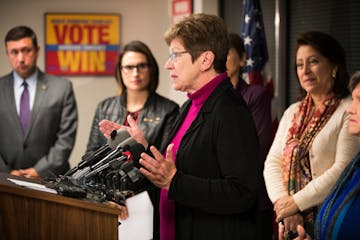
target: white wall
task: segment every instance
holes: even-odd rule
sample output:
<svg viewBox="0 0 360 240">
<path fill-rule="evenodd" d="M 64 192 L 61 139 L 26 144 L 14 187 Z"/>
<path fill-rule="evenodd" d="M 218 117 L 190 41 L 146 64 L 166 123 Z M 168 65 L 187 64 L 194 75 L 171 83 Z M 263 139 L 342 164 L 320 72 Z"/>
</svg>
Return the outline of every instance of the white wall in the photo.
<svg viewBox="0 0 360 240">
<path fill-rule="evenodd" d="M 186 94 L 173 91 L 170 84 L 168 73 L 163 67 L 168 55 L 168 48 L 163 39 L 163 34 L 170 24 L 169 9 L 170 0 L 55 0 L 12 0 L 0 5 L 0 15 L 3 19 L 0 23 L 0 36 L 2 43 L 0 46 L 0 59 L 2 59 L 0 66 L 0 74 L 1 76 L 11 71 L 6 55 L 3 40 L 8 30 L 17 25 L 28 25 L 37 33 L 41 53 L 37 63 L 40 69 L 44 70 L 44 52 L 42 47 L 44 46 L 44 13 L 49 12 L 82 13 L 115 13 L 121 15 L 121 30 L 120 32 L 121 46 L 134 39 L 143 41 L 149 46 L 158 62 L 160 69 L 160 84 L 158 90 L 159 93 L 174 100 L 180 104 L 184 102 L 186 98 Z M 103 99 L 116 94 L 116 87 L 114 78 L 110 76 L 108 77 L 69 77 L 73 84 L 79 112 L 79 124 L 77 137 L 74 150 L 70 158 L 70 162 L 73 167 L 79 161 L 84 153 L 88 139 L 93 115 L 97 104 Z M 216 6 L 210 8 L 213 12 L 217 7 L 216 0 L 207 1 L 207 6 Z M 205 0 L 194 0 L 195 4 L 202 2 Z M 196 12 L 202 11 L 198 8 Z"/>
</svg>

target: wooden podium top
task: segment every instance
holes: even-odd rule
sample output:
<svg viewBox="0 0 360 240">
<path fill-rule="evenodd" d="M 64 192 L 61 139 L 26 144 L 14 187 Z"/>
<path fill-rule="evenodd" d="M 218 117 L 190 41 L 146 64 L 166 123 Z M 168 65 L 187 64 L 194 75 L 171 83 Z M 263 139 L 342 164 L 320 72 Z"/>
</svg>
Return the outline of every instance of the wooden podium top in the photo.
<svg viewBox="0 0 360 240">
<path fill-rule="evenodd" d="M 96 240 L 105 239 L 118 240 L 118 216 L 121 210 L 114 206 L 85 199 L 80 199 L 62 196 L 54 193 L 34 189 L 18 185 L 8 179 L 12 179 L 41 184 L 39 181 L 24 178 L 2 173 L 0 173 L 0 240 L 16 240 L 20 239 L 49 240 L 77 239 Z"/>
<path fill-rule="evenodd" d="M 90 199 L 81 199 L 68 197 L 43 191 L 21 186 L 14 183 L 8 180 L 9 178 L 12 179 L 30 182 L 41 184 L 46 186 L 47 183 L 39 180 L 29 179 L 8 174 L 4 173 L 0 173 L 0 192 L 4 192 L 20 196 L 29 197 L 35 199 L 50 201 L 56 203 L 60 203 L 63 205 L 67 205 L 80 208 L 83 208 L 95 211 L 99 211 L 105 213 L 119 215 L 121 210 L 112 205 L 107 205 L 107 204 L 89 200 Z"/>
</svg>

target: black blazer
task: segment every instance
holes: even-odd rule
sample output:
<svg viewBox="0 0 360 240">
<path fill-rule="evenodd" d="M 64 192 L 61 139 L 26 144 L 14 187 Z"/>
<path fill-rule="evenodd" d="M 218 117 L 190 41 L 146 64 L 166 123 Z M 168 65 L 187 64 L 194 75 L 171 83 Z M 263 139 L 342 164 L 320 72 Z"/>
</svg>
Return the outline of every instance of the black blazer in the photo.
<svg viewBox="0 0 360 240">
<path fill-rule="evenodd" d="M 257 136 L 250 112 L 241 96 L 233 89 L 229 79 L 225 79 L 214 91 L 205 102 L 197 117 L 184 136 L 178 150 L 176 158 L 177 171 L 171 183 L 168 196 L 175 201 L 175 232 L 177 240 L 182 239 L 255 239 L 255 226 L 254 219 L 257 197 L 257 184 L 261 176 L 258 166 L 258 143 Z M 188 112 L 191 102 L 189 101 L 184 104 L 169 140 L 171 140 Z M 159 238 L 158 225 L 158 216 L 156 216 L 154 224 L 155 228 L 154 239 Z M 159 210 L 155 208 L 155 214 Z"/>
</svg>

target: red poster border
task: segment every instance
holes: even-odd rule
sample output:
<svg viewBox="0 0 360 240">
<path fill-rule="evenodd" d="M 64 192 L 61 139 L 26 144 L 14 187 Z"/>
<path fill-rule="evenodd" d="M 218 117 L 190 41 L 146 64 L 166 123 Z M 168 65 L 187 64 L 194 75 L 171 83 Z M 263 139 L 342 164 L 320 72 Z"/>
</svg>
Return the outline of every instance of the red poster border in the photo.
<svg viewBox="0 0 360 240">
<path fill-rule="evenodd" d="M 45 71 L 50 74 L 56 75 L 67 76 L 113 76 L 117 61 L 121 42 L 120 37 L 121 15 L 117 13 L 74 13 L 54 12 L 44 13 L 45 33 L 44 35 L 45 63 Z M 110 19 L 115 19 L 116 22 L 107 24 L 111 27 L 116 29 L 115 33 L 116 37 L 111 44 L 104 43 L 94 44 L 69 44 L 65 43 L 59 44 L 59 43 L 48 42 L 49 34 L 54 38 L 54 33 L 49 31 L 48 18 L 52 21 L 51 17 L 60 16 L 58 15 L 65 16 L 65 19 L 73 17 L 75 21 L 76 17 L 83 19 L 87 18 L 94 22 L 97 19 L 101 20 Z M 102 66 L 95 69 L 88 66 L 84 69 L 86 67 L 79 67 L 77 71 L 70 70 L 72 65 L 70 63 L 64 67 L 60 64 L 59 53 L 60 45 L 65 51 L 70 51 L 69 48 L 73 47 L 77 47 L 83 50 L 72 50 L 72 55 L 67 57 L 66 60 L 72 63 L 80 58 L 86 61 L 97 61 L 97 66 Z M 87 66 L 83 62 L 80 66 Z M 110 37 L 113 37 L 113 30 Z M 88 51 L 85 49 L 93 49 Z M 101 54 L 101 57 L 97 56 Z M 84 57 L 79 57 L 80 55 Z"/>
</svg>

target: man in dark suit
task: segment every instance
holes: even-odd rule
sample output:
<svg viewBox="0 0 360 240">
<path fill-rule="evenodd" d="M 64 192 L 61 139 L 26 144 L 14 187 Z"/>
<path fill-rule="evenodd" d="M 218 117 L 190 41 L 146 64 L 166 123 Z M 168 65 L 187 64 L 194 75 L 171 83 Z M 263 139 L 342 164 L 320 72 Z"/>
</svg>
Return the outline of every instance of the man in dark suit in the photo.
<svg viewBox="0 0 360 240">
<path fill-rule="evenodd" d="M 68 160 L 74 145 L 77 128 L 78 115 L 76 102 L 71 81 L 46 74 L 37 67 L 36 62 L 39 55 L 39 47 L 36 35 L 33 30 L 25 26 L 18 26 L 9 30 L 5 38 L 6 52 L 13 71 L 0 79 L 0 172 L 7 172 L 12 174 L 31 178 L 50 177 L 65 173 L 69 168 Z"/>
</svg>

